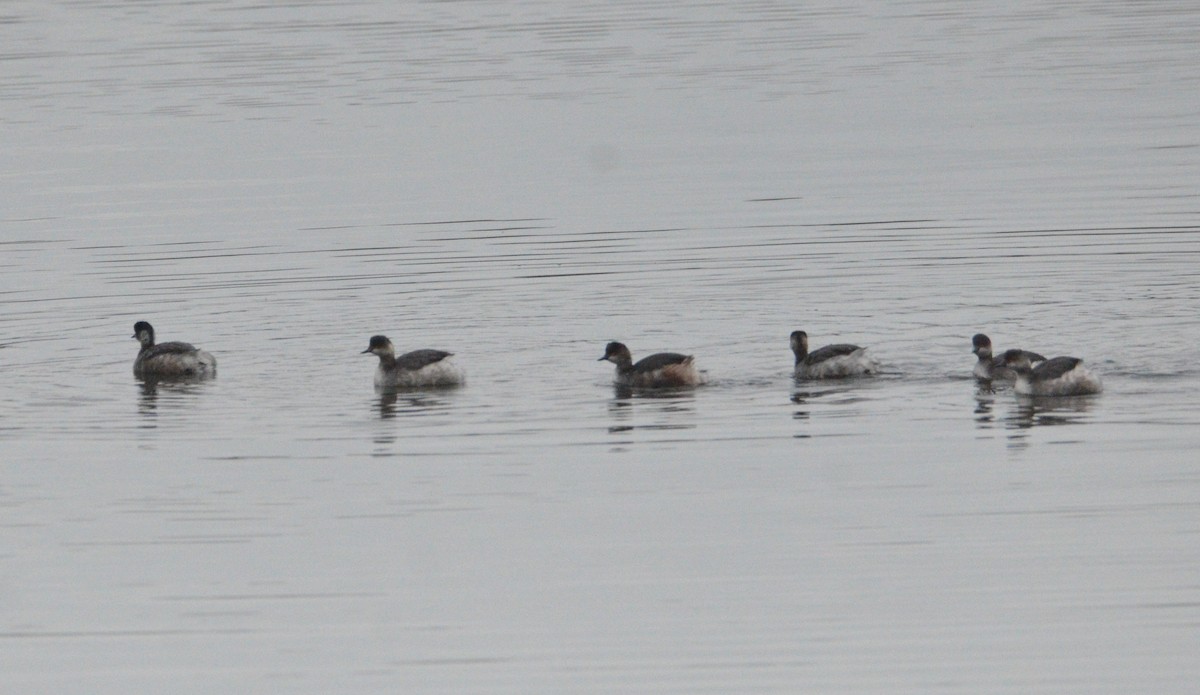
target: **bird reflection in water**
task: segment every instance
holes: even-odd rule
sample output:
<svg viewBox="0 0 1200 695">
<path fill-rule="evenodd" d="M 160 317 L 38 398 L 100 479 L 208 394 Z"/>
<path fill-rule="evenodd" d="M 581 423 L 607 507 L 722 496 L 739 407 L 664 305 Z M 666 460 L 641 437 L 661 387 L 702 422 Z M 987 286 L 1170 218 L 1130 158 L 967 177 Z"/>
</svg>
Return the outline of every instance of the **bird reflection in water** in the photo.
<svg viewBox="0 0 1200 695">
<path fill-rule="evenodd" d="M 800 406 L 809 406 L 812 401 L 834 394 L 844 393 L 846 389 L 836 388 L 823 388 L 819 389 L 804 389 L 793 391 L 790 400 L 792 403 Z M 800 420 L 810 420 L 812 413 L 811 409 L 806 408 L 802 409 L 798 409 L 793 412 L 793 419 Z"/>
<path fill-rule="evenodd" d="M 637 429 L 644 430 L 672 430 L 695 429 L 696 425 L 693 419 L 695 412 L 695 389 L 688 387 L 651 388 L 633 388 L 626 385 L 613 385 L 614 397 L 609 401 L 607 406 L 610 417 L 618 422 L 607 427 L 609 433 L 622 433 Z M 651 424 L 635 425 L 631 422 L 636 413 L 644 414 L 648 412 L 660 416 L 659 421 Z M 689 422 L 679 422 L 675 420 L 681 416 L 688 416 Z"/>
<path fill-rule="evenodd" d="M 400 415 L 422 415 L 446 409 L 449 404 L 446 398 L 431 392 L 406 392 L 394 390 L 385 390 L 380 392 L 374 403 L 377 407 L 381 419 L 392 419 Z"/>
<path fill-rule="evenodd" d="M 995 426 L 995 398 L 996 392 L 989 381 L 980 383 L 975 392 L 975 401 L 976 405 L 973 412 L 977 427 L 984 429 L 989 429 Z"/>
<path fill-rule="evenodd" d="M 1016 395 L 1009 389 L 1002 389 L 999 394 L 988 384 L 981 384 L 975 393 L 974 418 L 977 429 L 992 429 L 1001 428 L 1008 431 L 1010 446 L 1014 448 L 1024 448 L 1028 446 L 1029 431 L 1036 427 L 1077 425 L 1090 423 L 1089 414 L 1096 402 L 1095 396 L 1062 397 L 1048 396 L 1039 397 Z"/>
<path fill-rule="evenodd" d="M 1028 429 L 1038 426 L 1055 426 L 1085 424 L 1089 421 L 1088 415 L 1095 403 L 1094 396 L 1056 397 L 1016 396 L 1014 408 L 1005 416 L 1005 425 L 1010 429 Z"/>
<path fill-rule="evenodd" d="M 160 405 L 172 404 L 181 408 L 186 407 L 192 399 L 211 383 L 213 379 L 185 378 L 160 378 L 148 377 L 139 380 L 139 388 L 138 411 L 140 415 L 153 419 L 159 415 Z"/>
</svg>

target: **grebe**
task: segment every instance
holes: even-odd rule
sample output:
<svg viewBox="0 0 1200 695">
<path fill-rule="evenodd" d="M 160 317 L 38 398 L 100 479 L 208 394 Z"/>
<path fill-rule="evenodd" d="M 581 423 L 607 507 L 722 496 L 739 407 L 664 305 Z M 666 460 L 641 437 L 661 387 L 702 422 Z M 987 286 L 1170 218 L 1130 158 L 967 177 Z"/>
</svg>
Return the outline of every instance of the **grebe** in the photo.
<svg viewBox="0 0 1200 695">
<path fill-rule="evenodd" d="M 812 352 L 808 352 L 808 337 L 805 331 L 798 330 L 792 332 L 790 337 L 791 347 L 795 357 L 794 376 L 802 378 L 834 378 L 874 374 L 878 372 L 879 363 L 867 353 L 867 348 L 849 344 L 835 344 L 822 347 Z"/>
<path fill-rule="evenodd" d="M 449 359 L 453 353 L 431 349 L 419 349 L 396 356 L 393 344 L 385 335 L 375 335 L 370 338 L 368 347 L 362 354 L 376 354 L 379 358 L 379 364 L 374 376 L 374 384 L 377 389 L 457 386 L 465 383 L 465 373 Z"/>
<path fill-rule="evenodd" d="M 616 365 L 615 381 L 618 385 L 647 388 L 681 386 L 695 386 L 702 383 L 702 378 L 695 366 L 693 356 L 676 353 L 656 353 L 633 363 L 630 351 L 623 343 L 613 341 L 607 344 L 604 355 L 597 361 L 609 361 Z"/>
<path fill-rule="evenodd" d="M 147 321 L 138 321 L 134 326 L 135 333 L 132 337 L 137 339 L 141 346 L 133 366 L 134 375 L 140 378 L 203 378 L 214 376 L 216 372 L 216 360 L 211 354 L 185 342 L 168 342 L 159 344 L 155 344 L 155 333 L 153 327 Z"/>
<path fill-rule="evenodd" d="M 1005 366 L 1016 373 L 1015 389 L 1018 394 L 1037 396 L 1076 396 L 1100 393 L 1102 388 L 1101 380 L 1086 368 L 1081 359 L 1073 357 L 1055 357 L 1034 366 L 1022 350 L 1010 349 L 1003 354 Z"/>
<path fill-rule="evenodd" d="M 1011 369 L 1006 367 L 1004 355 L 993 356 L 993 349 L 991 341 L 987 335 L 980 333 L 972 337 L 973 348 L 972 352 L 977 355 L 978 360 L 973 370 L 973 374 L 977 379 L 986 381 L 995 380 L 1002 380 L 1011 381 L 1016 379 L 1016 373 Z M 1018 350 L 1032 365 L 1038 363 L 1047 361 L 1045 357 L 1037 353 L 1025 350 Z"/>
</svg>

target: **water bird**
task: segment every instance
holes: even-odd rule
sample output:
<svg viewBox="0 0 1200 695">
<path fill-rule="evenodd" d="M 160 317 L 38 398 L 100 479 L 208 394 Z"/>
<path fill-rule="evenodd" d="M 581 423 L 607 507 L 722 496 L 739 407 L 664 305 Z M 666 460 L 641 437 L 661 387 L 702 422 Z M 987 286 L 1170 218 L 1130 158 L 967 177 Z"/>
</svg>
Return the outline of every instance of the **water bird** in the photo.
<svg viewBox="0 0 1200 695">
<path fill-rule="evenodd" d="M 211 354 L 188 343 L 175 341 L 155 344 L 155 331 L 149 322 L 139 321 L 134 324 L 134 333 L 132 337 L 139 341 L 140 348 L 133 365 L 133 373 L 140 378 L 204 378 L 216 375 L 216 360 Z"/>
<path fill-rule="evenodd" d="M 449 359 L 454 353 L 432 349 L 419 349 L 396 356 L 394 346 L 385 335 L 374 335 L 369 340 L 369 347 L 360 354 L 376 354 L 379 358 L 379 363 L 374 376 L 374 386 L 379 389 L 458 386 L 465 382 L 465 373 Z"/>
<path fill-rule="evenodd" d="M 986 381 L 995 380 L 1014 381 L 1018 375 L 1011 369 L 1005 366 L 1005 355 L 994 356 L 992 342 L 986 334 L 978 333 L 972 337 L 973 348 L 972 352 L 979 358 L 972 372 L 977 379 Z M 1032 365 L 1047 361 L 1045 357 L 1037 353 L 1025 350 L 1018 350 Z"/>
<path fill-rule="evenodd" d="M 634 363 L 629 349 L 622 343 L 614 341 L 607 343 L 604 355 L 597 361 L 609 361 L 616 365 L 615 383 L 621 386 L 648 388 L 694 386 L 702 384 L 702 378 L 694 363 L 694 356 L 670 352 L 652 354 Z"/>
<path fill-rule="evenodd" d="M 1042 396 L 1074 396 L 1095 394 L 1103 391 L 1100 379 L 1085 367 L 1082 359 L 1068 356 L 1053 357 L 1034 366 L 1024 350 L 1010 349 L 1003 354 L 1005 367 L 1012 370 L 1016 375 L 1015 391 L 1021 395 Z"/>
<path fill-rule="evenodd" d="M 805 331 L 797 330 L 791 333 L 790 340 L 795 359 L 794 376 L 801 378 L 822 379 L 877 374 L 880 364 L 868 353 L 866 348 L 850 344 L 834 344 L 825 346 L 809 353 L 808 337 Z"/>
</svg>

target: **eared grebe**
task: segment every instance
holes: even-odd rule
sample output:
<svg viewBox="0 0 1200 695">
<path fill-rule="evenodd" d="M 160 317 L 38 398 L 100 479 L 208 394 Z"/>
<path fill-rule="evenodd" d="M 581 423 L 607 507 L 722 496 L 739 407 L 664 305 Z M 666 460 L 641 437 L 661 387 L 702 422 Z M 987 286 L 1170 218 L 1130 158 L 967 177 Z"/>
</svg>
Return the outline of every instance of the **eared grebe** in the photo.
<svg viewBox="0 0 1200 695">
<path fill-rule="evenodd" d="M 625 345 L 619 342 L 611 342 L 606 345 L 605 354 L 597 361 L 610 361 L 616 365 L 615 383 L 622 386 L 650 388 L 661 387 L 695 386 L 702 383 L 702 378 L 695 366 L 693 356 L 676 353 L 656 353 L 633 363 L 630 351 Z"/>
<path fill-rule="evenodd" d="M 1010 349 L 1003 354 L 1005 366 L 1016 374 L 1015 392 L 1023 395 L 1042 396 L 1076 396 L 1100 393 L 1102 389 L 1101 381 L 1085 367 L 1081 359 L 1073 357 L 1055 357 L 1033 366 L 1023 350 Z"/>
<path fill-rule="evenodd" d="M 369 346 L 362 354 L 376 354 L 379 358 L 379 364 L 374 377 L 374 384 L 377 389 L 456 386 L 463 384 L 465 380 L 464 372 L 448 358 L 454 353 L 431 349 L 419 349 L 396 356 L 393 344 L 385 335 L 375 335 L 370 338 Z"/>
<path fill-rule="evenodd" d="M 834 378 L 874 374 L 878 372 L 879 363 L 867 353 L 867 348 L 846 344 L 835 344 L 822 347 L 812 352 L 808 352 L 808 338 L 805 331 L 798 330 L 792 332 L 790 337 L 791 347 L 795 357 L 794 376 L 805 378 Z"/>
<path fill-rule="evenodd" d="M 977 355 L 978 359 L 973 371 L 974 376 L 980 380 L 1003 380 L 1010 381 L 1016 379 L 1016 372 L 1005 366 L 1005 355 L 993 356 L 993 349 L 991 341 L 987 335 L 981 333 L 972 336 L 973 353 Z M 1040 354 L 1024 350 L 1018 350 L 1032 365 L 1041 362 L 1045 362 L 1046 358 Z"/>
<path fill-rule="evenodd" d="M 176 378 L 202 378 L 214 376 L 216 372 L 216 360 L 210 353 L 203 351 L 188 343 L 178 342 L 155 343 L 155 335 L 153 327 L 147 321 L 138 321 L 134 326 L 135 333 L 132 337 L 137 339 L 141 346 L 133 366 L 134 374 L 139 377 Z"/>
</svg>

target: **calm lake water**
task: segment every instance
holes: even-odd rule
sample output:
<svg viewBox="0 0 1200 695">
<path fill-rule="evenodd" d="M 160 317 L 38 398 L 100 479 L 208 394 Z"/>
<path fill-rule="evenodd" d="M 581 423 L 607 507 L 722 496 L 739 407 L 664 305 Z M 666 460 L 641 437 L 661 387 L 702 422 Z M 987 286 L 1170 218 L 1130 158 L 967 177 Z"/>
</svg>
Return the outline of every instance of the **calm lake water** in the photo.
<svg viewBox="0 0 1200 695">
<path fill-rule="evenodd" d="M 1200 9 L 1170 3 L 947 3 L 415 2 L 13 2 L 0 9 L 0 176 L 0 691 L 18 693 L 793 693 L 1191 693 L 1200 677 L 1200 365 Z M 1033 401 L 974 384 L 970 337 L 981 330 L 1005 346 L 1083 357 L 1106 383 L 1098 397 Z M 371 388 L 375 357 L 359 354 L 377 332 L 399 347 L 450 349 L 469 375 L 464 389 L 378 396 Z M 636 357 L 663 350 L 692 352 L 711 383 L 694 391 L 628 395 L 613 390 L 611 364 L 596 362 L 608 339 L 625 340 Z M 131 375 L 137 319 L 217 355 L 219 378 L 199 384 L 142 384 Z M 814 341 L 867 344 L 886 367 L 878 379 L 795 384 L 787 334 L 802 327 Z"/>
</svg>

